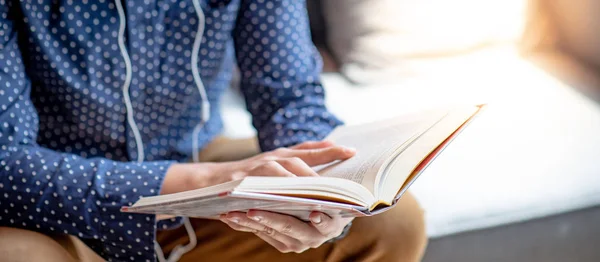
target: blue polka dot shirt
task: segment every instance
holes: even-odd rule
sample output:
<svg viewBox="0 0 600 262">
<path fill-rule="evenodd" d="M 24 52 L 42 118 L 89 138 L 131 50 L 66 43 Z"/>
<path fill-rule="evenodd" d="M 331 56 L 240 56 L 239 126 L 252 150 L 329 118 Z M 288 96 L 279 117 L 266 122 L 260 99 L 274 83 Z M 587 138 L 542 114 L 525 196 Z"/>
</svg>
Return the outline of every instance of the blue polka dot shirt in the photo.
<svg viewBox="0 0 600 262">
<path fill-rule="evenodd" d="M 200 27 L 204 28 L 198 52 L 199 76 L 206 89 L 211 110 L 210 119 L 196 137 L 201 148 L 221 131 L 220 98 L 230 81 L 236 62 L 241 76 L 241 88 L 263 151 L 308 140 L 321 139 L 341 122 L 328 112 L 324 104 L 324 93 L 319 78 L 321 60 L 311 42 L 304 2 L 296 0 L 221 0 L 199 1 L 203 18 L 197 13 L 192 0 L 79 0 L 0 0 L 0 226 L 18 227 L 48 233 L 62 233 L 77 236 L 108 261 L 155 261 L 154 245 L 157 222 L 152 215 L 120 213 L 120 208 L 131 204 L 141 197 L 158 195 L 167 169 L 175 161 L 187 161 L 192 154 L 193 130 L 202 118 L 202 100 L 192 72 L 192 47 Z M 129 124 L 124 86 L 128 69 L 131 69 L 130 87 L 131 115 L 140 134 L 145 161 L 139 163 L 134 131 Z M 118 5 L 122 3 L 125 19 L 120 19 Z M 119 44 L 120 37 L 124 40 L 124 53 Z M 131 62 L 130 68 L 126 64 L 126 56 Z"/>
</svg>

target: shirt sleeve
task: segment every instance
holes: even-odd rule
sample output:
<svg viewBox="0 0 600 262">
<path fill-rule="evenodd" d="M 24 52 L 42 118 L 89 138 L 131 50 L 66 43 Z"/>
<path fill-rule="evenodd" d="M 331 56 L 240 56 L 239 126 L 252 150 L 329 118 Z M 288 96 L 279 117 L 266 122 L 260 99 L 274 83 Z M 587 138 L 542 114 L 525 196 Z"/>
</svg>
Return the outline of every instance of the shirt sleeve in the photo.
<svg viewBox="0 0 600 262">
<path fill-rule="evenodd" d="M 280 147 L 292 145 L 307 140 L 321 140 L 342 122 L 329 112 L 325 105 L 325 93 L 320 81 L 322 61 L 311 40 L 307 13 L 304 1 L 293 0 L 271 1 L 242 0 L 236 26 L 233 33 L 237 61 L 241 75 L 241 88 L 246 100 L 246 106 L 253 117 L 253 125 L 257 130 L 261 149 L 265 151 Z"/>
<path fill-rule="evenodd" d="M 158 195 L 165 174 L 171 162 L 124 163 L 101 158 L 87 159 L 75 155 L 62 153 L 43 148 L 36 144 L 38 125 L 37 113 L 30 99 L 31 84 L 25 73 L 23 64 L 17 43 L 17 32 L 12 21 L 16 21 L 11 15 L 16 12 L 9 12 L 9 4 L 0 0 L 0 226 L 16 227 L 48 233 L 70 234 L 97 244 L 96 251 L 108 260 L 131 261 L 155 261 L 153 248 L 156 226 L 155 216 L 151 215 L 120 213 L 120 207 L 131 204 L 143 196 Z"/>
</svg>

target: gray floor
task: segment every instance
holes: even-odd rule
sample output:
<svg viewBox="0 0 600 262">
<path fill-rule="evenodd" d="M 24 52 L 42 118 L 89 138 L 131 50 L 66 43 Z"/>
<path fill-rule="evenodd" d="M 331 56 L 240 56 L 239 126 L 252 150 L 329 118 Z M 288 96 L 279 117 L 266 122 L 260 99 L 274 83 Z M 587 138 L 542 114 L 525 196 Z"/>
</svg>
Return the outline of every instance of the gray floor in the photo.
<svg viewBox="0 0 600 262">
<path fill-rule="evenodd" d="M 600 262 L 600 206 L 597 207 L 511 225 L 459 234 L 441 238 L 430 241 L 425 257 L 424 262 L 498 262 L 502 261 L 519 262 Z"/>
</svg>

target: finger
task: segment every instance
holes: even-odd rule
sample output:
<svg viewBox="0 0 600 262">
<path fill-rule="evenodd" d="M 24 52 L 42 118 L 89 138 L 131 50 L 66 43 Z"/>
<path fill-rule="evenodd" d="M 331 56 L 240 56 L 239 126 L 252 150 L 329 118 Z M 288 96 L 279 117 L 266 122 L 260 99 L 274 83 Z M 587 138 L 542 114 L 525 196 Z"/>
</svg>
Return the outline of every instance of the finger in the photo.
<svg viewBox="0 0 600 262">
<path fill-rule="evenodd" d="M 277 232 L 292 237 L 292 238 L 308 242 L 317 241 L 327 238 L 317 230 L 307 223 L 299 220 L 297 218 L 287 215 L 279 214 L 265 211 L 251 210 L 247 212 L 247 217 L 260 224 L 266 227 L 271 228 Z"/>
<path fill-rule="evenodd" d="M 288 148 L 294 149 L 298 149 L 296 150 L 303 149 L 316 149 L 330 147 L 334 145 L 335 144 L 331 141 L 325 140 L 321 141 L 310 141 L 304 142 L 294 146 Z"/>
<path fill-rule="evenodd" d="M 285 253 L 290 252 L 294 252 L 299 253 L 304 251 L 309 248 L 311 248 L 309 246 L 304 244 L 300 241 L 291 237 L 282 234 L 276 231 L 272 231 L 272 233 L 266 233 L 265 231 L 261 231 L 255 234 L 260 237 L 262 238 L 260 239 L 265 239 L 260 236 L 268 237 L 284 245 L 284 248 L 280 251 Z"/>
<path fill-rule="evenodd" d="M 319 212 L 311 212 L 310 216 L 309 214 L 309 219 L 314 228 L 319 231 L 322 235 L 330 237 L 334 234 L 337 229 L 334 219 L 323 213 Z"/>
<path fill-rule="evenodd" d="M 263 234 L 261 233 L 257 233 L 256 235 L 263 240 L 269 244 L 274 247 L 278 250 L 283 253 L 287 253 L 292 251 L 286 246 L 286 245 L 281 242 L 274 239 L 268 235 Z"/>
<path fill-rule="evenodd" d="M 280 165 L 289 171 L 297 176 L 318 176 L 318 174 L 307 164 L 301 159 L 297 157 L 293 157 L 291 158 L 285 158 L 276 160 Z"/>
<path fill-rule="evenodd" d="M 356 154 L 356 149 L 339 146 L 330 147 L 318 149 L 296 150 L 292 150 L 288 151 L 290 155 L 287 157 L 298 157 L 310 166 L 315 166 L 332 162 L 338 160 L 344 160 L 350 158 Z"/>
<path fill-rule="evenodd" d="M 291 177 L 295 177 L 296 175 L 285 168 L 276 161 L 275 160 L 271 160 L 254 168 L 250 171 L 250 176 L 276 176 Z"/>
<path fill-rule="evenodd" d="M 258 232 L 263 232 L 268 235 L 272 235 L 274 231 L 272 228 L 269 228 L 247 217 L 246 213 L 238 212 L 231 212 L 227 214 L 226 213 L 225 220 L 226 220 L 230 223 L 236 224 L 240 226 L 254 230 Z"/>
<path fill-rule="evenodd" d="M 224 220 L 220 220 L 234 230 L 242 232 L 258 233 L 258 230 L 257 230 L 250 228 L 245 227 L 227 220 L 228 219 L 222 219 Z"/>
<path fill-rule="evenodd" d="M 245 213 L 239 212 L 232 212 L 226 215 L 226 219 L 228 222 L 228 224 L 233 224 L 237 225 L 234 229 L 238 228 L 242 229 L 239 231 L 254 232 L 264 236 L 268 236 L 273 239 L 279 242 L 284 244 L 285 248 L 279 251 L 286 252 L 295 252 L 302 251 L 308 248 L 310 245 L 305 245 L 299 240 L 276 231 L 274 229 L 256 222 L 248 218 Z"/>
<path fill-rule="evenodd" d="M 352 219 L 345 218 L 339 217 L 335 217 L 333 218 L 324 213 L 314 211 L 309 215 L 309 219 L 314 228 L 316 228 L 321 234 L 326 236 L 329 238 L 337 237 L 341 233 L 343 229 Z"/>
</svg>

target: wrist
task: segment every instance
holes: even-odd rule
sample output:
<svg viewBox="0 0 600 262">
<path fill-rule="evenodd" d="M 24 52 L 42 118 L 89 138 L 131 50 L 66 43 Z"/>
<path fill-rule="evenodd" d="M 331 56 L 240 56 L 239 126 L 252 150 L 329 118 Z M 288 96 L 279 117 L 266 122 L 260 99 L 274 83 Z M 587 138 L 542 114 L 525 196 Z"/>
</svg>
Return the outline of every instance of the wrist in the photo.
<svg viewBox="0 0 600 262">
<path fill-rule="evenodd" d="M 225 170 L 229 165 L 226 163 L 218 163 L 206 162 L 204 163 L 176 163 L 171 165 L 167 171 L 163 183 L 160 194 L 162 195 L 181 192 L 210 186 L 226 182 L 230 180 L 226 174 L 231 173 Z"/>
<path fill-rule="evenodd" d="M 161 188 L 160 195 L 176 193 L 195 189 L 203 187 L 203 177 L 207 177 L 208 169 L 209 164 L 201 163 L 174 163 L 168 168 Z"/>
<path fill-rule="evenodd" d="M 161 188 L 160 195 L 169 194 L 183 191 L 186 183 L 181 180 L 187 180 L 189 175 L 189 171 L 185 164 L 174 163 L 168 168 Z"/>
</svg>

